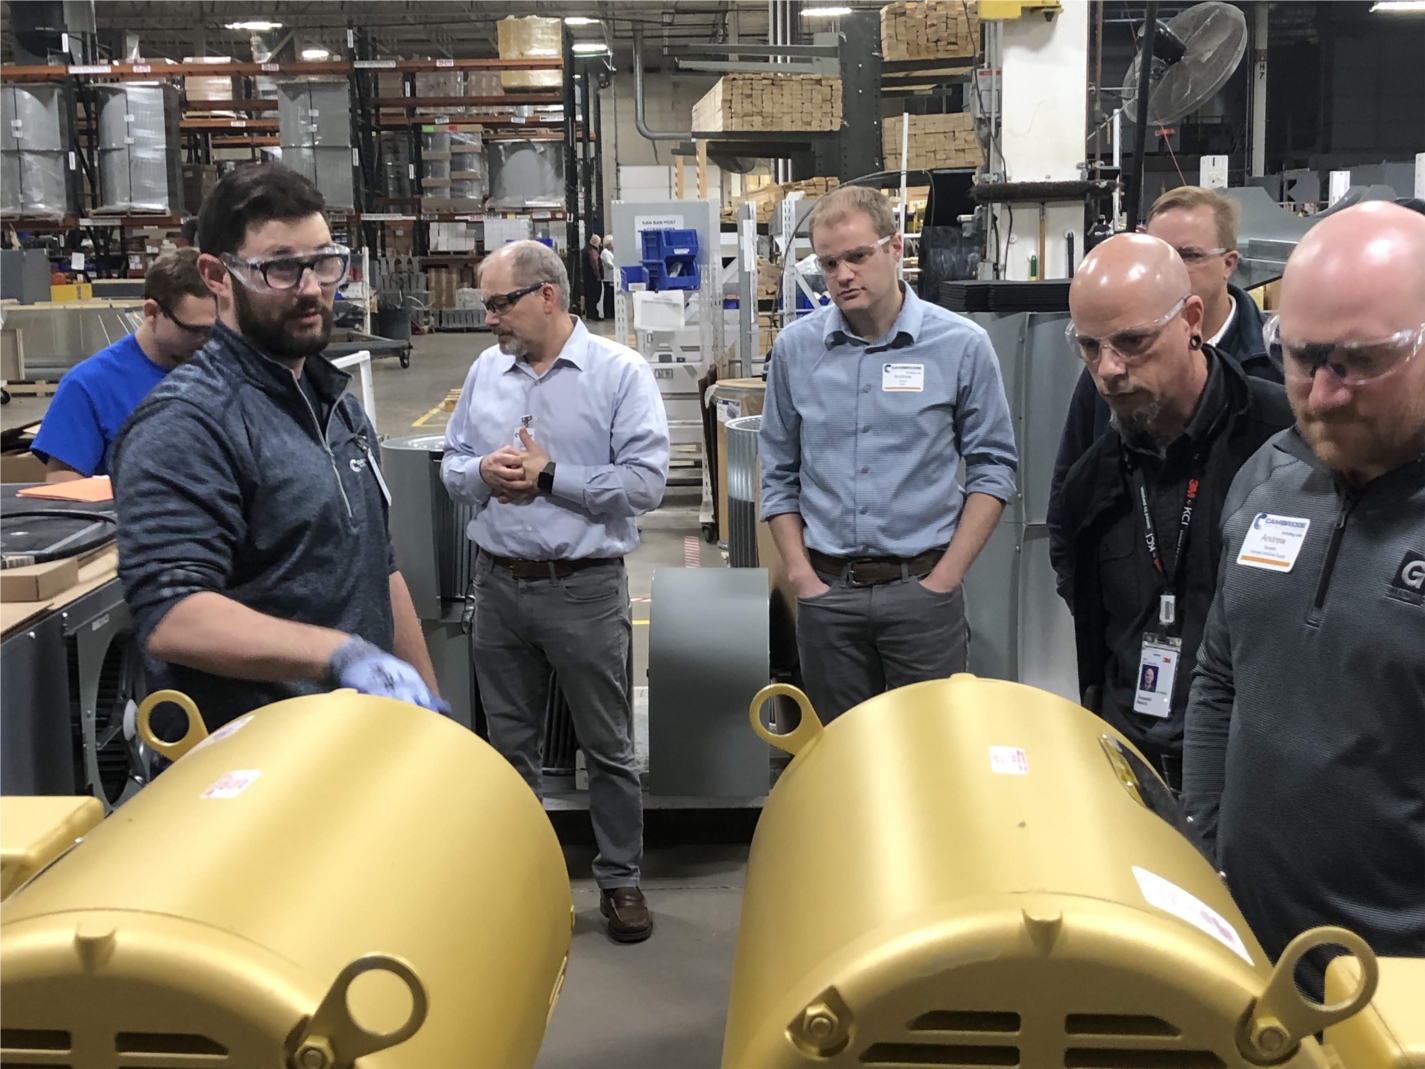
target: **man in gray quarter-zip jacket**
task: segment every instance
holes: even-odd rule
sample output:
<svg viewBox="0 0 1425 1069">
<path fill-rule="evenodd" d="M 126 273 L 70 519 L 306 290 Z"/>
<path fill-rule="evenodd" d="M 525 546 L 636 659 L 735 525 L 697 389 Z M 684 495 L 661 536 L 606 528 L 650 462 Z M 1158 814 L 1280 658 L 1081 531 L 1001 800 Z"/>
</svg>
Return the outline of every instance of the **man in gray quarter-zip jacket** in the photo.
<svg viewBox="0 0 1425 1069">
<path fill-rule="evenodd" d="M 405 582 L 394 565 L 387 528 L 388 495 L 377 464 L 375 431 L 356 399 L 344 392 L 349 378 L 319 355 L 330 339 L 335 290 L 345 277 L 351 252 L 332 242 L 319 192 L 304 178 L 282 167 L 249 167 L 228 174 L 206 199 L 199 217 L 200 271 L 224 310 L 210 343 L 145 397 L 119 432 L 111 465 L 119 523 L 120 578 L 146 655 L 150 688 L 173 687 L 194 699 L 211 729 L 273 701 L 343 686 L 439 709 L 431 663 Z"/>
<path fill-rule="evenodd" d="M 1355 206 L 1320 222 L 1300 244 L 1285 268 L 1279 317 L 1267 323 L 1269 343 L 1278 342 L 1296 425 L 1265 444 L 1237 474 L 1223 511 L 1223 555 L 1218 589 L 1198 656 L 1185 729 L 1184 806 L 1217 858 L 1232 892 L 1263 948 L 1275 959 L 1294 936 L 1316 925 L 1340 925 L 1364 937 L 1378 955 L 1425 956 L 1425 217 L 1389 203 Z M 1325 959 L 1308 957 L 1305 975 L 1319 998 Z"/>
</svg>

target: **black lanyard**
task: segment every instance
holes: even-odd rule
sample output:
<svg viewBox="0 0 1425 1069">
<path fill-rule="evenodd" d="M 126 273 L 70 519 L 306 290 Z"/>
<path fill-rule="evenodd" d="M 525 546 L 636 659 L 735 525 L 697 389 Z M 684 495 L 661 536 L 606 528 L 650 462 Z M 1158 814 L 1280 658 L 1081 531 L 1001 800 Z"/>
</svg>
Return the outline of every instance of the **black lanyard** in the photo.
<svg viewBox="0 0 1425 1069">
<path fill-rule="evenodd" d="M 1131 476 L 1132 483 L 1136 490 L 1143 517 L 1145 542 L 1155 569 L 1164 580 L 1168 593 L 1176 599 L 1182 595 L 1181 586 L 1185 569 L 1186 549 L 1191 522 L 1200 488 L 1200 467 L 1195 457 L 1187 483 L 1184 503 L 1181 511 L 1179 529 L 1176 543 L 1173 575 L 1169 578 L 1164 567 L 1158 547 L 1157 537 L 1149 505 L 1145 478 L 1140 467 L 1135 467 Z"/>
</svg>

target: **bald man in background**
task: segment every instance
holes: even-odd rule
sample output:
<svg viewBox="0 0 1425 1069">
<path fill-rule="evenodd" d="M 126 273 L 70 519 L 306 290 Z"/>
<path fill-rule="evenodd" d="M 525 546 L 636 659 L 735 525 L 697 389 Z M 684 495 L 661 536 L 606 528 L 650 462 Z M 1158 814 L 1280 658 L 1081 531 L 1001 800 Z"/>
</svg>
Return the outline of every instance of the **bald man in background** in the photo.
<svg viewBox="0 0 1425 1069">
<path fill-rule="evenodd" d="M 1299 244 L 1285 267 L 1278 316 L 1267 322 L 1268 343 L 1277 342 L 1296 426 L 1271 439 L 1241 470 L 1225 502 L 1221 582 L 1206 626 L 1187 714 L 1184 801 L 1259 942 L 1274 959 L 1298 933 L 1318 925 L 1339 925 L 1358 933 L 1381 955 L 1425 956 L 1425 215 L 1376 201 L 1322 219 Z M 1298 974 L 1319 999 L 1325 960 L 1309 955 Z"/>
<path fill-rule="evenodd" d="M 1110 428 L 1071 466 L 1050 512 L 1065 536 L 1051 551 L 1060 589 L 1074 616 L 1080 685 L 1084 703 L 1129 738 L 1174 791 L 1181 788 L 1183 724 L 1194 658 L 1215 589 L 1221 543 L 1218 533 L 1223 501 L 1237 469 L 1268 439 L 1292 422 L 1282 386 L 1245 375 L 1239 364 L 1203 342 L 1203 301 L 1193 294 L 1187 269 L 1173 246 L 1147 234 L 1121 234 L 1095 247 L 1071 283 L 1069 342 L 1111 411 Z"/>
</svg>

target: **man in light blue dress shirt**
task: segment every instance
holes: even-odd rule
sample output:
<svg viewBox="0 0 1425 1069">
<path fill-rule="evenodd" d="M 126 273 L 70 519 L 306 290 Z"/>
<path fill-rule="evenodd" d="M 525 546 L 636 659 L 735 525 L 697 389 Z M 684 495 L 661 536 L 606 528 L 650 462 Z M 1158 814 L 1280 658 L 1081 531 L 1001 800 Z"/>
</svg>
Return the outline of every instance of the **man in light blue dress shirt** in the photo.
<svg viewBox="0 0 1425 1069">
<path fill-rule="evenodd" d="M 768 521 L 798 600 L 798 646 L 805 689 L 824 722 L 886 690 L 963 671 L 967 668 L 968 638 L 961 581 L 988 539 L 1016 485 L 1017 452 L 998 362 L 984 330 L 961 316 L 922 301 L 896 278 L 902 248 L 895 217 L 879 191 L 847 186 L 822 198 L 807 216 L 807 228 L 834 305 L 803 317 L 781 332 L 772 351 L 760 436 L 761 518 Z M 963 488 L 955 477 L 961 459 L 966 466 Z"/>
<path fill-rule="evenodd" d="M 539 794 L 541 790 L 541 741 L 552 672 L 558 676 L 588 768 L 591 816 L 599 852 L 592 864 L 611 938 L 636 943 L 651 934 L 651 916 L 639 887 L 642 840 L 641 788 L 634 753 L 630 680 L 632 621 L 623 557 L 639 544 L 635 518 L 661 503 L 668 471 L 669 439 L 665 410 L 650 367 L 637 352 L 594 334 L 569 313 L 569 281 L 558 254 L 535 241 L 509 243 L 482 262 L 480 281 L 490 326 L 498 342 L 475 360 L 447 429 L 441 476 L 452 497 L 476 509 L 467 533 L 478 546 L 471 653 L 492 743 Z"/>
</svg>

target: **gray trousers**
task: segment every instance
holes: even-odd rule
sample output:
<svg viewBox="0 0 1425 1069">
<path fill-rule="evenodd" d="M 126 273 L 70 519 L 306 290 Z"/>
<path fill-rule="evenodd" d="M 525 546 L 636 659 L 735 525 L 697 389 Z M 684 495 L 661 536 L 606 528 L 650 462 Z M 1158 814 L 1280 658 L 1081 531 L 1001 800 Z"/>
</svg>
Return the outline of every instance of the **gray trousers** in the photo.
<svg viewBox="0 0 1425 1069">
<path fill-rule="evenodd" d="M 629 670 L 632 629 L 626 572 L 622 565 L 596 566 L 561 579 L 518 580 L 481 551 L 475 568 L 475 611 L 471 635 L 472 658 L 492 744 L 542 798 L 541 754 L 551 671 L 557 674 L 588 769 L 590 810 L 598 851 L 591 869 L 601 889 L 639 884 L 643 825 L 640 782 L 635 755 Z"/>
<path fill-rule="evenodd" d="M 873 586 L 853 586 L 846 576 L 818 572 L 819 577 L 831 587 L 824 595 L 798 600 L 797 641 L 804 687 L 820 719 L 825 723 L 880 693 L 913 683 L 945 678 L 968 669 L 968 638 L 963 589 L 959 585 L 946 595 L 930 591 L 915 577 Z"/>
</svg>

